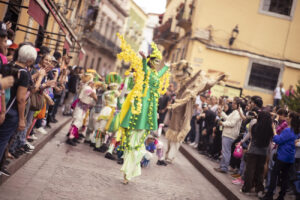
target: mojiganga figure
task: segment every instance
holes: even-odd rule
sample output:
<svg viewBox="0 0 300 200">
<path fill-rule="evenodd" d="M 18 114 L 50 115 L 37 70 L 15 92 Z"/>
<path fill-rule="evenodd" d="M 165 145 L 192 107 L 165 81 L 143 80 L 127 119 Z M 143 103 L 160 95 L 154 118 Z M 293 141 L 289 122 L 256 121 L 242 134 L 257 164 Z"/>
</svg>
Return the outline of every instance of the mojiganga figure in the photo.
<svg viewBox="0 0 300 200">
<path fill-rule="evenodd" d="M 168 146 L 165 157 L 167 162 L 172 162 L 175 158 L 179 148 L 181 144 L 190 130 L 190 123 L 192 116 L 196 98 L 196 95 L 209 89 L 217 83 L 225 79 L 225 75 L 223 74 L 214 77 L 210 77 L 206 75 L 205 71 L 201 70 L 195 71 L 193 74 L 191 66 L 187 61 L 183 60 L 179 62 L 173 64 L 169 67 L 172 69 L 172 74 L 177 83 L 180 83 L 179 89 L 177 90 L 176 99 L 174 103 L 169 106 L 169 110 L 171 113 L 171 118 L 169 123 L 169 127 L 166 133 L 166 137 L 168 141 Z"/>
</svg>

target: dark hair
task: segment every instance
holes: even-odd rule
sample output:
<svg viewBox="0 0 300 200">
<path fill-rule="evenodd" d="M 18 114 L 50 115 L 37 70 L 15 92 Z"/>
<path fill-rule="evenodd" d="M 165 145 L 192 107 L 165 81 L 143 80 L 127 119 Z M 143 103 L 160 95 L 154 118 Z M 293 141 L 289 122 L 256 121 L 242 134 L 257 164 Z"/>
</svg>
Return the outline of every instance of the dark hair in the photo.
<svg viewBox="0 0 300 200">
<path fill-rule="evenodd" d="M 252 137 L 255 142 L 256 146 L 261 147 L 267 147 L 269 144 L 273 135 L 272 120 L 270 112 L 262 111 L 258 113 L 257 123 L 253 125 L 251 133 L 252 133 Z"/>
<path fill-rule="evenodd" d="M 49 54 L 50 53 L 50 49 L 49 48 L 45 46 L 41 46 L 39 49 L 41 50 L 37 53 L 40 55 Z"/>
<path fill-rule="evenodd" d="M 39 64 L 43 63 L 42 62 L 45 58 L 46 57 L 49 55 L 50 55 L 50 53 L 46 53 L 42 55 L 39 61 Z"/>
<path fill-rule="evenodd" d="M 263 101 L 261 97 L 259 96 L 253 96 L 252 95 L 251 100 L 254 104 L 260 108 L 262 108 L 263 104 Z"/>
<path fill-rule="evenodd" d="M 300 132 L 300 114 L 295 112 L 290 112 L 289 117 L 291 120 L 290 124 L 291 128 L 294 132 L 295 134 L 299 134 Z"/>
<path fill-rule="evenodd" d="M 277 114 L 283 116 L 287 117 L 288 115 L 288 111 L 286 109 L 280 108 L 279 110 L 278 108 Z"/>
<path fill-rule="evenodd" d="M 54 52 L 53 56 L 54 56 L 56 60 L 60 59 L 62 56 L 60 52 L 56 51 L 57 52 Z"/>
</svg>

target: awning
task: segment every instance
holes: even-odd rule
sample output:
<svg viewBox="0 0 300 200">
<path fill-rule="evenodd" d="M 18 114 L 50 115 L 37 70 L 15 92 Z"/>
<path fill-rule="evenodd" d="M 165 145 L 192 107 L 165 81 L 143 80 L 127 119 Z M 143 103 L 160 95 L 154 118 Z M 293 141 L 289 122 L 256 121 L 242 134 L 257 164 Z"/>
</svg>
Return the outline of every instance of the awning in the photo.
<svg viewBox="0 0 300 200">
<path fill-rule="evenodd" d="M 70 46 L 67 41 L 67 39 L 64 43 L 64 44 L 63 48 L 66 49 L 67 52 L 69 52 L 70 48 Z"/>
<path fill-rule="evenodd" d="M 55 12 L 50 5 L 48 1 L 49 0 L 45 0 L 45 2 L 47 6 L 52 14 L 54 18 L 64 33 L 67 34 L 67 33 L 59 18 Z"/>
<path fill-rule="evenodd" d="M 82 60 L 83 59 L 85 54 L 86 54 L 85 50 L 82 48 L 81 47 L 79 54 L 79 60 Z"/>
<path fill-rule="evenodd" d="M 45 18 L 49 11 L 45 5 L 41 0 L 30 0 L 28 9 L 28 13 L 34 20 L 38 22 L 40 26 L 44 27 Z"/>
<path fill-rule="evenodd" d="M 66 41 L 65 39 L 64 47 L 67 51 L 68 53 L 70 50 L 70 46 L 73 46 L 73 44 L 69 37 L 67 35 L 66 37 Z"/>
</svg>

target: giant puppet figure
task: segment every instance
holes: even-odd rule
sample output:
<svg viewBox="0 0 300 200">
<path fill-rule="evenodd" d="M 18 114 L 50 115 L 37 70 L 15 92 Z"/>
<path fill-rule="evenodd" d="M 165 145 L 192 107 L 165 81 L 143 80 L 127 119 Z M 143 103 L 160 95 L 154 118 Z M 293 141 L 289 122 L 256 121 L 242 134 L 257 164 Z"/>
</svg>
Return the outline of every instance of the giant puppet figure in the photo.
<svg viewBox="0 0 300 200">
<path fill-rule="evenodd" d="M 168 147 L 165 158 L 167 162 L 172 162 L 176 155 L 181 144 L 190 130 L 190 123 L 192 116 L 195 103 L 196 97 L 199 93 L 203 92 L 209 89 L 217 83 L 225 78 L 224 74 L 220 75 L 211 78 L 205 75 L 205 72 L 201 70 L 196 71 L 193 73 L 190 65 L 187 61 L 183 60 L 178 63 L 173 64 L 170 66 L 172 70 L 172 75 L 176 82 L 180 84 L 178 91 L 177 89 L 176 99 L 174 103 L 169 106 L 171 114 L 171 118 L 169 122 L 169 126 L 165 136 L 168 140 Z"/>
</svg>

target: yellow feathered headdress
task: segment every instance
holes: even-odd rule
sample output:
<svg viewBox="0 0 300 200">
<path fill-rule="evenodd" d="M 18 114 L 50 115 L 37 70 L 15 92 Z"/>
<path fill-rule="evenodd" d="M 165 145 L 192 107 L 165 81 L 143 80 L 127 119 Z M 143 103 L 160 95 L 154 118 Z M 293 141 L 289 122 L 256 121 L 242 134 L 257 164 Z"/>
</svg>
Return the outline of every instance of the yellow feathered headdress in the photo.
<svg viewBox="0 0 300 200">
<path fill-rule="evenodd" d="M 156 58 L 160 60 L 162 60 L 162 55 L 156 44 L 153 42 L 151 44 L 152 51 L 150 55 L 150 58 Z"/>
</svg>

